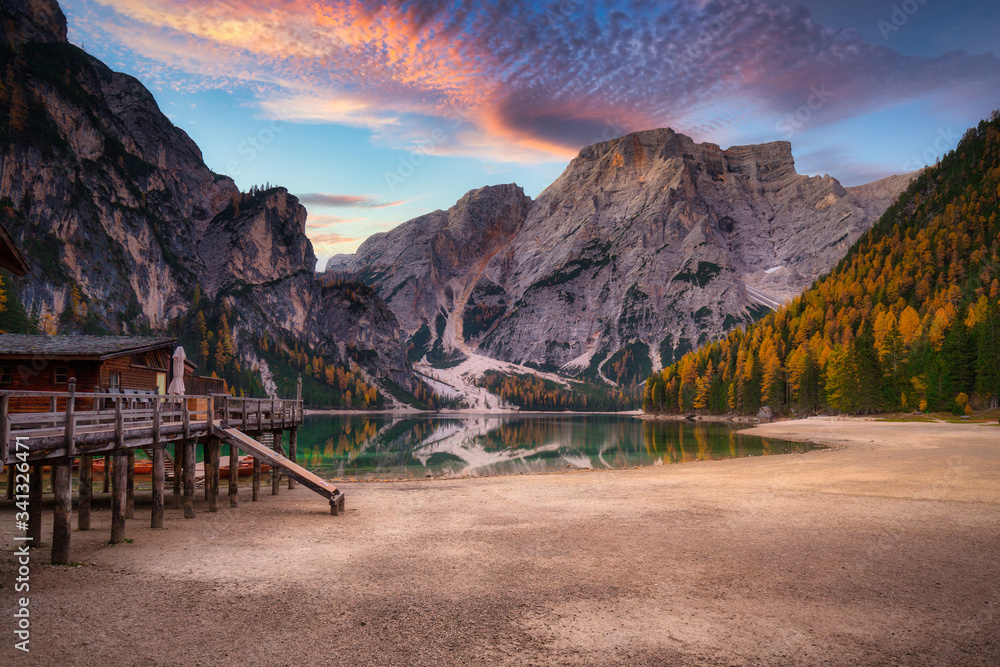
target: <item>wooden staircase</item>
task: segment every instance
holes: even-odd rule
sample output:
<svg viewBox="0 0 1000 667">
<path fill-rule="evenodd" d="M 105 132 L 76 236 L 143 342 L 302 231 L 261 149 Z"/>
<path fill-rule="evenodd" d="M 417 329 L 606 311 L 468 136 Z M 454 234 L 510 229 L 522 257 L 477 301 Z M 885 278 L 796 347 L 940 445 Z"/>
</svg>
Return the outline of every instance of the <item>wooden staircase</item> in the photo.
<svg viewBox="0 0 1000 667">
<path fill-rule="evenodd" d="M 254 457 L 271 465 L 274 471 L 283 470 L 293 479 L 329 500 L 332 514 L 336 516 L 344 510 L 344 493 L 338 490 L 336 486 L 326 481 L 277 452 L 237 429 L 214 426 L 213 432 L 215 437 L 248 453 Z"/>
<path fill-rule="evenodd" d="M 174 461 L 169 452 L 164 449 L 164 463 L 165 479 L 172 480 L 175 473 Z M 152 447 L 143 447 L 141 448 L 150 460 L 153 460 L 154 456 L 154 452 Z"/>
</svg>

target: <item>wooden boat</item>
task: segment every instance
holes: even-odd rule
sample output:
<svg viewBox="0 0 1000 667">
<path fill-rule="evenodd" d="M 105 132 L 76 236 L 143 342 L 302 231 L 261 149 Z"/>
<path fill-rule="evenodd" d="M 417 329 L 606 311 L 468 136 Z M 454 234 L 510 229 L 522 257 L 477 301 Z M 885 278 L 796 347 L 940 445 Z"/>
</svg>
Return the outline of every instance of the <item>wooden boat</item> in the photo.
<svg viewBox="0 0 1000 667">
<path fill-rule="evenodd" d="M 252 476 L 253 472 L 253 456 L 247 455 L 240 458 L 237 470 L 238 477 L 245 477 Z M 224 464 L 220 464 L 220 479 L 225 480 L 229 475 L 228 456 L 223 456 L 221 460 Z M 270 465 L 262 461 L 261 464 L 261 472 L 271 472 Z"/>
<path fill-rule="evenodd" d="M 248 477 L 253 475 L 253 456 L 247 455 L 240 458 L 237 473 L 239 477 Z M 152 475 L 152 461 L 148 459 L 137 459 L 134 464 L 134 473 L 140 475 Z M 228 456 L 221 456 L 220 479 L 228 479 L 229 473 Z M 93 471 L 104 474 L 104 457 L 93 459 Z M 198 462 L 195 470 L 203 476 L 204 472 L 204 462 Z M 271 472 L 271 467 L 265 462 L 261 462 L 261 472 Z"/>
<path fill-rule="evenodd" d="M 142 475 L 146 474 L 151 475 L 153 471 L 152 461 L 147 459 L 142 459 L 136 458 L 134 462 L 134 473 Z M 101 457 L 96 457 L 93 459 L 92 470 L 99 473 L 103 474 L 105 467 L 105 460 L 103 456 Z"/>
</svg>

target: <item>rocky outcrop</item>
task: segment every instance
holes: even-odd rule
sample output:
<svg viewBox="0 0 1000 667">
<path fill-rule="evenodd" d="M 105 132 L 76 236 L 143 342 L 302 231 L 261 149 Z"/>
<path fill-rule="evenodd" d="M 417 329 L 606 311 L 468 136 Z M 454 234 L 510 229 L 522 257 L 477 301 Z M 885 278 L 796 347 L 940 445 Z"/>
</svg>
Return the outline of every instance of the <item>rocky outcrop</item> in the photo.
<svg viewBox="0 0 1000 667">
<path fill-rule="evenodd" d="M 641 132 L 586 148 L 532 204 L 487 207 L 489 218 L 465 204 L 486 196 L 520 196 L 515 185 L 473 191 L 449 212 L 435 212 L 368 240 L 356 255 L 334 257 L 328 268 L 358 273 L 388 302 L 419 349 L 431 350 L 438 340 L 443 353 L 475 351 L 502 360 L 629 382 L 644 377 L 643 372 L 670 363 L 687 349 L 748 321 L 800 292 L 841 258 L 849 246 L 875 221 L 911 179 L 898 176 L 859 188 L 844 188 L 835 178 L 798 175 L 788 142 L 724 149 L 709 143 L 700 144 L 668 129 Z M 454 245 L 451 221 L 462 219 L 461 229 L 493 229 L 487 240 Z M 442 241 L 460 252 L 441 252 Z"/>
<path fill-rule="evenodd" d="M 501 290 L 482 276 L 495 254 L 508 246 L 522 225 L 532 202 L 516 184 L 482 188 L 469 192 L 448 211 L 436 211 L 411 221 L 386 233 L 373 235 L 362 244 L 356 254 L 335 256 L 327 264 L 327 272 L 360 272 L 360 277 L 380 294 L 396 315 L 404 329 L 412 334 L 424 327 L 436 332 L 430 341 L 447 339 L 448 351 L 462 351 L 466 335 L 462 333 L 465 315 L 472 326 L 473 316 L 491 307 L 494 320 L 503 307 L 502 302 L 494 303 Z"/>
<path fill-rule="evenodd" d="M 3 7 L 5 14 L 5 22 L 10 21 L 7 31 L 6 39 L 8 43 L 18 46 L 30 42 L 65 42 L 67 38 L 67 21 L 56 0 L 4 0 Z"/>
<path fill-rule="evenodd" d="M 34 267 L 28 276 L 13 283 L 23 302 L 51 328 L 132 332 L 163 328 L 190 309 L 197 292 L 235 313 L 234 336 L 253 359 L 252 343 L 261 339 L 299 341 L 333 354 L 347 346 L 365 351 L 370 373 L 387 377 L 403 387 L 413 387 L 413 376 L 400 344 L 389 344 L 402 336 L 394 317 L 377 296 L 359 284 L 348 299 L 343 285 L 332 287 L 315 278 L 315 253 L 305 233 L 306 210 L 283 187 L 242 193 L 232 180 L 208 169 L 196 144 L 162 114 L 150 92 L 136 79 L 114 71 L 66 41 L 66 21 L 54 0 L 2 0 L 0 7 L 0 71 L 5 72 L 0 102 L 0 216 Z"/>
</svg>

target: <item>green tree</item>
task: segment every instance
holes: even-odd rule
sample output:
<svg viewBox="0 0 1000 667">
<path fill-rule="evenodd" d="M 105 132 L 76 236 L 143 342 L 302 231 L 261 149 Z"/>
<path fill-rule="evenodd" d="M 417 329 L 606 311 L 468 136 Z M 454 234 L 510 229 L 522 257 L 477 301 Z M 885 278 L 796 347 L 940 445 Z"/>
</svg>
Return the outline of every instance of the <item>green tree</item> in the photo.
<svg viewBox="0 0 1000 667">
<path fill-rule="evenodd" d="M 977 326 L 976 391 L 988 402 L 989 407 L 996 408 L 1000 399 L 1000 304 L 992 300 L 988 305 L 982 319 Z"/>
</svg>

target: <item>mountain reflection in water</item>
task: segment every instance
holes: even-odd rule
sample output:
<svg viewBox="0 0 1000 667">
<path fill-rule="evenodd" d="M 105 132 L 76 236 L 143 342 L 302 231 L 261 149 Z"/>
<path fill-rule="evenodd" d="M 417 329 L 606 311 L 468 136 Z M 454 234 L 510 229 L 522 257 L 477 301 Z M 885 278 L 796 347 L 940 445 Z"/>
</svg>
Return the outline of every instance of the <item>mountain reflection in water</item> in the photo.
<svg viewBox="0 0 1000 667">
<path fill-rule="evenodd" d="M 370 479 L 377 478 L 415 478 L 429 475 L 462 476 L 495 475 L 563 471 L 587 468 L 615 468 L 682 463 L 703 460 L 808 451 L 813 446 L 741 434 L 732 424 L 648 421 L 629 416 L 529 414 L 505 415 L 403 415 L 379 414 L 338 416 L 308 415 L 298 437 L 298 462 L 326 477 Z"/>
</svg>

